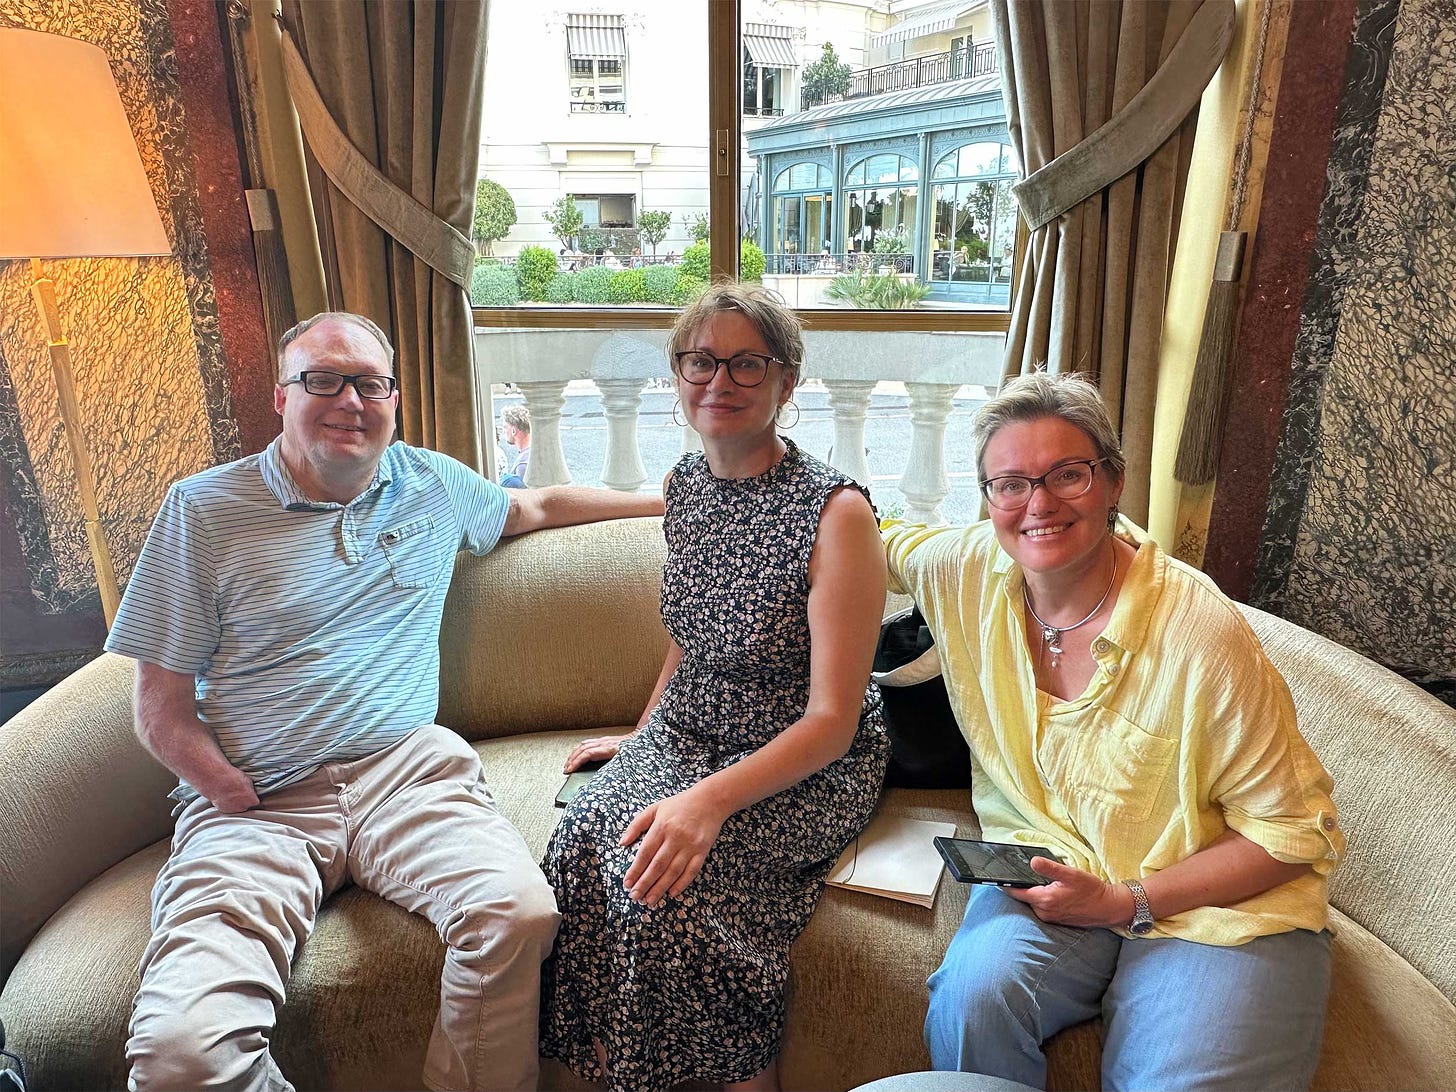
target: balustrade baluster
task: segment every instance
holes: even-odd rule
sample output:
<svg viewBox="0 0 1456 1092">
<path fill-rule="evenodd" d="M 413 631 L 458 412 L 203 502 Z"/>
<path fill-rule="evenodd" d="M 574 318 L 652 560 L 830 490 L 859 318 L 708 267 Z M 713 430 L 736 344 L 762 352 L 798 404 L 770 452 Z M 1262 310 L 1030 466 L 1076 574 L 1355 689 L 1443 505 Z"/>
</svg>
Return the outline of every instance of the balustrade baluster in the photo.
<svg viewBox="0 0 1456 1092">
<path fill-rule="evenodd" d="M 644 386 L 643 379 L 598 379 L 596 384 L 601 393 L 607 428 L 607 436 L 602 475 L 602 482 L 612 489 L 635 493 L 646 480 L 647 474 L 641 455 L 637 427 Z"/>
<path fill-rule="evenodd" d="M 526 484 L 532 488 L 558 484 L 570 484 L 571 478 L 561 441 L 560 424 L 566 386 L 566 380 L 547 381 L 515 381 L 524 396 L 531 422 L 531 453 L 526 476 Z"/>
<path fill-rule="evenodd" d="M 906 520 L 936 526 L 946 522 L 939 508 L 949 492 L 949 483 L 945 472 L 944 441 L 947 423 L 955 395 L 959 388 L 957 384 L 919 383 L 906 383 L 912 423 L 911 449 L 907 468 L 901 482 L 901 491 L 907 499 Z"/>
<path fill-rule="evenodd" d="M 824 380 L 834 420 L 833 465 L 865 487 L 870 486 L 870 470 L 866 456 L 864 443 L 866 414 L 876 382 L 872 380 Z"/>
</svg>

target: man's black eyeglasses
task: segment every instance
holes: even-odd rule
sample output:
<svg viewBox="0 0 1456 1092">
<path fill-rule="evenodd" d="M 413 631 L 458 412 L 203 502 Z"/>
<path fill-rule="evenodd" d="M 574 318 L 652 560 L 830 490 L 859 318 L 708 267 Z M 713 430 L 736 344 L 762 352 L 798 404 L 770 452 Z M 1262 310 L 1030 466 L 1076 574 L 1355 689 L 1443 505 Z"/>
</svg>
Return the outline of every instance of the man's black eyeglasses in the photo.
<svg viewBox="0 0 1456 1092">
<path fill-rule="evenodd" d="M 279 385 L 284 386 L 301 383 L 308 394 L 329 397 L 339 395 L 346 385 L 352 385 L 361 398 L 375 400 L 387 399 L 394 392 L 396 383 L 394 377 L 373 374 L 347 375 L 326 371 L 302 371 L 296 376 L 284 381 Z"/>
<path fill-rule="evenodd" d="M 751 388 L 760 385 L 766 376 L 769 364 L 784 364 L 780 360 L 763 354 L 751 353 L 739 353 L 728 359 L 719 358 L 700 350 L 685 350 L 674 354 L 678 374 L 684 381 L 694 385 L 705 385 L 711 382 L 720 367 L 726 367 L 731 381 L 740 387 Z"/>
</svg>

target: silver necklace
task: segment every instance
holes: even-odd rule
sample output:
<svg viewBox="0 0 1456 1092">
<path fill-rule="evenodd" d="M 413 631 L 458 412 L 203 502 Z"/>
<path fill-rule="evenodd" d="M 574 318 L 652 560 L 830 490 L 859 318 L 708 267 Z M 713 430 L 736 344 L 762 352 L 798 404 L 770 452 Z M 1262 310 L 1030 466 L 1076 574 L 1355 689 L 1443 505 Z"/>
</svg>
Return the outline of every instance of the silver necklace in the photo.
<svg viewBox="0 0 1456 1092">
<path fill-rule="evenodd" d="M 1051 654 L 1050 668 L 1054 671 L 1059 665 L 1059 658 L 1063 651 L 1061 644 L 1062 635 L 1087 623 L 1101 610 L 1111 592 L 1117 572 L 1117 557 L 1114 545 L 1112 572 L 1107 586 L 1102 596 L 1089 614 L 1075 624 L 1059 627 L 1051 626 L 1038 616 L 1032 604 L 1025 582 L 1023 582 L 1023 597 L 1026 608 L 1040 628 L 1043 645 Z"/>
</svg>

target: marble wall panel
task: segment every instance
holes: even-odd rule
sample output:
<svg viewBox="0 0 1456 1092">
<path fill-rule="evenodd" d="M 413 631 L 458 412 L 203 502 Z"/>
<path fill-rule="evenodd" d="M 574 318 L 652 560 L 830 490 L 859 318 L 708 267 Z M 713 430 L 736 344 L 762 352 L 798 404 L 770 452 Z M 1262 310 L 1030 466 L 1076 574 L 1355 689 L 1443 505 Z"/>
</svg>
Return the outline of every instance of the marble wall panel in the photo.
<svg viewBox="0 0 1456 1092">
<path fill-rule="evenodd" d="M 1324 201 L 1291 373 L 1291 382 L 1252 601 L 1376 659 L 1450 699 L 1456 696 L 1456 297 L 1450 287 L 1456 255 L 1456 127 L 1450 108 L 1456 93 L 1456 0 L 1371 0 L 1360 6 L 1332 143 Z"/>
</svg>

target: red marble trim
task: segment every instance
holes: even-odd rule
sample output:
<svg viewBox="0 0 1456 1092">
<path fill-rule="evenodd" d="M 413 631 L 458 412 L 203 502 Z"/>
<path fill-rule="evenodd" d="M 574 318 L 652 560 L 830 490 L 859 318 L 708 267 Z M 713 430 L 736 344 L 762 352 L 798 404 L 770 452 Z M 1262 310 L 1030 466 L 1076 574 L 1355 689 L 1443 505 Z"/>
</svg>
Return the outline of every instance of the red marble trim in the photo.
<svg viewBox="0 0 1456 1092">
<path fill-rule="evenodd" d="M 1203 568 L 1228 596 L 1246 601 L 1253 581 L 1289 383 L 1291 365 L 1317 233 L 1334 122 L 1342 91 L 1344 69 L 1357 9 L 1356 0 L 1329 0 L 1318 3 L 1294 2 L 1251 266 L 1235 343 L 1234 378 Z"/>
<path fill-rule="evenodd" d="M 230 78 L 225 60 L 226 31 L 218 21 L 218 5 L 208 0 L 168 0 L 168 12 L 175 41 L 181 98 L 187 121 L 186 137 L 191 150 L 199 204 L 207 236 L 209 269 L 215 296 L 233 410 L 243 455 L 260 451 L 279 432 L 279 420 L 274 411 L 272 353 L 264 321 L 231 100 Z"/>
</svg>

